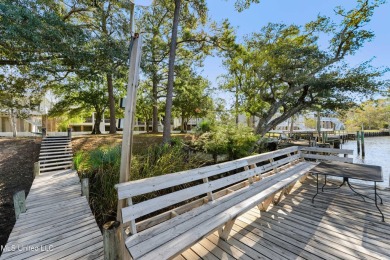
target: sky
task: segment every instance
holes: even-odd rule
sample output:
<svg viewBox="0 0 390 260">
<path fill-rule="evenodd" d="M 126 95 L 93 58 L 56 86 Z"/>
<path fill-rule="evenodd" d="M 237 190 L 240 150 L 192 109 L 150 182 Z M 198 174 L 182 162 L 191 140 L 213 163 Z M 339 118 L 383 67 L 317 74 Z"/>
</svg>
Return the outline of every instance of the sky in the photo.
<svg viewBox="0 0 390 260">
<path fill-rule="evenodd" d="M 328 16 L 336 20 L 337 18 L 334 13 L 334 7 L 341 5 L 347 9 L 354 7 L 357 2 L 352 0 L 261 0 L 261 4 L 252 4 L 250 8 L 240 13 L 234 9 L 234 0 L 207 0 L 210 18 L 215 21 L 220 22 L 227 18 L 236 30 L 238 39 L 242 40 L 244 36 L 258 31 L 270 22 L 275 23 L 283 23 L 287 25 L 293 24 L 298 25 L 303 25 L 310 21 L 315 20 L 318 14 Z M 345 60 L 352 66 L 362 63 L 375 57 L 371 65 L 378 67 L 386 67 L 390 65 L 390 3 L 386 3 L 376 9 L 370 23 L 364 28 L 374 31 L 375 37 L 372 41 L 367 43 L 352 57 L 349 57 Z M 225 73 L 225 69 L 222 67 L 221 58 L 217 57 L 207 57 L 202 73 L 211 83 L 213 87 L 218 86 L 218 76 Z M 232 104 L 232 97 L 223 93 L 216 93 L 216 96 L 225 98 L 228 104 Z M 383 78 L 390 79 L 390 72 Z"/>
</svg>

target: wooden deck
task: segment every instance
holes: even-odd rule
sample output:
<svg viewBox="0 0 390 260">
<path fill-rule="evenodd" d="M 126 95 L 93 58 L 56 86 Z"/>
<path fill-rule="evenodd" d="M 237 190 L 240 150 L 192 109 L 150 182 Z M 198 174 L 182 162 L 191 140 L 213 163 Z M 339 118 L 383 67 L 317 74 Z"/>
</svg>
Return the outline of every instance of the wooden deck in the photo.
<svg viewBox="0 0 390 260">
<path fill-rule="evenodd" d="M 52 165 L 53 158 L 60 157 L 57 153 L 47 152 L 47 146 L 42 145 L 41 150 L 41 156 L 44 152 L 45 159 L 50 160 L 50 167 L 40 166 L 47 170 L 35 178 L 26 201 L 26 205 L 27 211 L 19 216 L 11 233 L 0 259 L 99 259 L 103 259 L 103 241 L 101 233 L 96 223 L 85 196 L 81 196 L 81 185 L 76 171 L 69 169 L 68 164 L 59 164 L 60 166 Z M 49 171 L 53 167 L 56 171 Z M 57 143 L 50 141 L 51 145 Z"/>
<path fill-rule="evenodd" d="M 219 239 L 216 231 L 174 259 L 182 259 L 390 259 L 390 190 L 379 190 L 385 204 L 380 207 L 385 216 L 385 223 L 381 221 L 380 215 L 372 201 L 363 202 L 361 198 L 355 195 L 345 186 L 337 190 L 328 190 L 316 197 L 314 204 L 310 201 L 315 192 L 315 183 L 311 177 L 302 185 L 296 186 L 291 194 L 267 212 L 260 212 L 256 207 L 238 218 L 233 228 L 231 235 L 226 242 Z"/>
</svg>

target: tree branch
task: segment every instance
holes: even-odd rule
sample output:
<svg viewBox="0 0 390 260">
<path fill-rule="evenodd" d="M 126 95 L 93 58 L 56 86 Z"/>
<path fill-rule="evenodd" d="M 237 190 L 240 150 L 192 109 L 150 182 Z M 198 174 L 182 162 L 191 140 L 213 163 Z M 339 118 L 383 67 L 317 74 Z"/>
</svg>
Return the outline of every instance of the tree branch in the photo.
<svg viewBox="0 0 390 260">
<path fill-rule="evenodd" d="M 70 18 L 73 14 L 83 12 L 89 11 L 89 8 L 78 8 L 74 7 L 62 18 L 63 20 L 64 21 L 65 21 Z"/>
</svg>

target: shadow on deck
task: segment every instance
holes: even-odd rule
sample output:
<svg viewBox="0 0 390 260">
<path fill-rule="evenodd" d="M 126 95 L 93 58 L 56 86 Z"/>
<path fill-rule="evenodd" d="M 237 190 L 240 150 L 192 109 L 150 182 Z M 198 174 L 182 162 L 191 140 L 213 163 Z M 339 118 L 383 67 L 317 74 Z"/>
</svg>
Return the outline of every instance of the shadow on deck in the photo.
<svg viewBox="0 0 390 260">
<path fill-rule="evenodd" d="M 383 199 L 384 205 L 379 206 L 384 214 L 386 223 L 381 221 L 381 217 L 375 206 L 374 202 L 369 200 L 365 202 L 359 196 L 355 196 L 347 186 L 336 190 L 328 190 L 317 196 L 313 205 L 311 199 L 315 192 L 315 181 L 310 177 L 304 184 L 296 185 L 291 194 L 282 200 L 278 205 L 271 208 L 266 212 L 260 212 L 256 207 L 238 218 L 227 242 L 220 240 L 217 232 L 212 234 L 178 256 L 174 259 L 390 259 L 390 190 L 382 190 L 378 192 Z M 362 192 L 366 194 L 373 191 L 366 188 Z"/>
</svg>

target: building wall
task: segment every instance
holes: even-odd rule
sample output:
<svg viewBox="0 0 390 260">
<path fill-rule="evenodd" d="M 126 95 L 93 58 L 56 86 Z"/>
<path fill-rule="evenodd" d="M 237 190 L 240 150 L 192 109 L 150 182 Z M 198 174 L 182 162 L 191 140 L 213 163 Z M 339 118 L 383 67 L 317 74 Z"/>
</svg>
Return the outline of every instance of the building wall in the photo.
<svg viewBox="0 0 390 260">
<path fill-rule="evenodd" d="M 26 119 L 21 119 L 17 118 L 16 120 L 16 124 L 17 132 L 21 132 L 20 133 L 24 132 L 28 133 L 29 132 L 39 132 L 40 130 L 38 126 L 34 125 L 30 122 L 28 121 L 33 121 L 32 119 L 34 116 L 33 117 L 25 120 Z M 0 132 L 12 132 L 12 129 L 9 116 L 4 114 L 3 114 L 1 115 L 0 116 Z M 36 116 L 34 117 L 38 117 L 40 116 Z"/>
<path fill-rule="evenodd" d="M 5 116 L 1 116 L 1 132 L 9 132 L 13 131 L 11 129 L 10 121 L 9 117 Z"/>
</svg>

